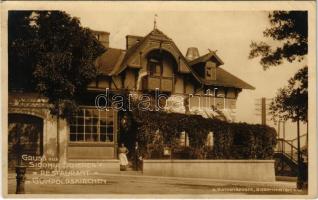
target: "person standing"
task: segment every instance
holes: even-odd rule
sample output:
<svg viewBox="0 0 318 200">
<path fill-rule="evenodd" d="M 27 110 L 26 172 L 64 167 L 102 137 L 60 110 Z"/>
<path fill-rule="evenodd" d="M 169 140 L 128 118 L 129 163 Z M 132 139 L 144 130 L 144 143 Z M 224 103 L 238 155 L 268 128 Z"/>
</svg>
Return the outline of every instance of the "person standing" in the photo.
<svg viewBox="0 0 318 200">
<path fill-rule="evenodd" d="M 142 157 L 139 147 L 138 142 L 135 143 L 134 152 L 134 167 L 136 171 L 142 170 Z"/>
<path fill-rule="evenodd" d="M 121 171 L 125 171 L 128 165 L 128 162 L 127 155 L 129 152 L 127 148 L 125 146 L 123 142 L 121 145 L 121 146 L 118 151 L 119 152 L 120 168 Z"/>
</svg>

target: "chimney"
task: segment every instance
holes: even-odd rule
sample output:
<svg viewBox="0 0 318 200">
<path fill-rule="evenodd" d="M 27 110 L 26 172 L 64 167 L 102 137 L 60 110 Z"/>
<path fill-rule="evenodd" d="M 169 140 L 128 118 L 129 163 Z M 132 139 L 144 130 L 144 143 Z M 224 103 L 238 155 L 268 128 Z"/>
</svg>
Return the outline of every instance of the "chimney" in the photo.
<svg viewBox="0 0 318 200">
<path fill-rule="evenodd" d="M 128 49 L 132 47 L 134 45 L 139 42 L 144 38 L 140 36 L 128 35 L 126 37 L 126 49 Z"/>
<path fill-rule="evenodd" d="M 99 31 L 93 31 L 93 33 L 97 39 L 99 41 L 100 41 L 105 48 L 109 48 L 109 37 L 110 33 L 109 32 Z"/>
<path fill-rule="evenodd" d="M 189 47 L 186 54 L 186 58 L 191 61 L 192 60 L 193 60 L 199 57 L 200 56 L 199 53 L 198 48 L 194 47 Z"/>
</svg>

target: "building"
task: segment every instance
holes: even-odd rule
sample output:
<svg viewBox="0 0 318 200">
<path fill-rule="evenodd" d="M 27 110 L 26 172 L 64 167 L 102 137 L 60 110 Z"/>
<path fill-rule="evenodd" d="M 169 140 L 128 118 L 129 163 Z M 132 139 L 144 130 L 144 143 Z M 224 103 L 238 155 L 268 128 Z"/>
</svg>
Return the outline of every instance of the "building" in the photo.
<svg viewBox="0 0 318 200">
<path fill-rule="evenodd" d="M 117 49 L 109 47 L 109 32 L 95 32 L 96 36 L 108 50 L 95 61 L 101 72 L 100 76 L 88 86 L 88 94 L 84 98 L 80 113 L 75 114 L 70 124 L 49 114 L 49 106 L 44 98 L 40 98 L 37 94 L 9 91 L 9 161 L 14 159 L 12 146 L 18 134 L 25 137 L 26 148 L 25 153 L 32 155 L 51 157 L 57 158 L 61 163 L 97 162 L 118 167 L 117 162 L 117 154 L 119 122 L 118 111 L 111 108 L 107 111 L 96 109 L 95 104 L 96 96 L 105 92 L 107 87 L 111 95 L 124 93 L 136 94 L 153 93 L 157 90 L 168 96 L 167 103 L 167 111 L 172 112 L 206 113 L 207 115 L 218 116 L 222 115 L 225 119 L 233 121 L 235 117 L 236 101 L 242 89 L 255 89 L 253 87 L 222 68 L 223 62 L 213 50 L 203 55 L 199 55 L 198 48 L 189 48 L 185 57 L 180 51 L 172 39 L 156 28 L 155 28 L 145 37 L 126 35 L 126 49 Z M 182 105 L 187 104 L 184 109 L 171 105 L 176 97 L 182 97 Z M 23 131 L 19 133 L 18 129 Z"/>
</svg>

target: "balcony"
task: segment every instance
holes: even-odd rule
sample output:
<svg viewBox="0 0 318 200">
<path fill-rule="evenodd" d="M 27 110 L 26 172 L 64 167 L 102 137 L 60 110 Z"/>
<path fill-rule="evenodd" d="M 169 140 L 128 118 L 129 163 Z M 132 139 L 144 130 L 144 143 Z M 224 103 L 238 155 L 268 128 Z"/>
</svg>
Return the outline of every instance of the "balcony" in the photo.
<svg viewBox="0 0 318 200">
<path fill-rule="evenodd" d="M 154 90 L 157 88 L 161 91 L 168 92 L 172 92 L 174 88 L 174 84 L 173 77 L 167 77 L 151 75 L 149 75 L 145 77 L 143 84 L 143 89 L 146 90 Z"/>
</svg>

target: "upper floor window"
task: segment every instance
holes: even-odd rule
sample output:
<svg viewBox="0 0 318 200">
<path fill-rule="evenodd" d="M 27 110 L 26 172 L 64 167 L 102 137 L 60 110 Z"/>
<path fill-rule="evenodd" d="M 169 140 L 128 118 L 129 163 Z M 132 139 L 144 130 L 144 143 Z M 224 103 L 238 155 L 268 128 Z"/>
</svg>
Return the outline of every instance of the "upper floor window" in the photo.
<svg viewBox="0 0 318 200">
<path fill-rule="evenodd" d="M 205 66 L 205 78 L 208 80 L 216 80 L 216 64 L 213 62 L 207 62 Z"/>
<path fill-rule="evenodd" d="M 206 76 L 208 79 L 212 79 L 212 68 L 208 66 L 206 68 Z"/>
<path fill-rule="evenodd" d="M 161 76 L 162 74 L 162 63 L 159 61 L 154 59 L 150 59 L 149 62 L 150 75 L 157 76 Z"/>
</svg>

